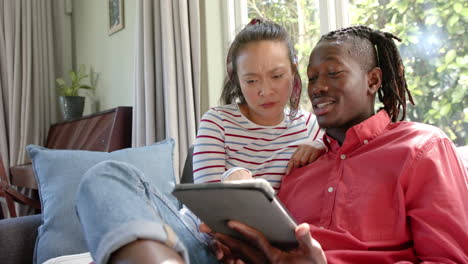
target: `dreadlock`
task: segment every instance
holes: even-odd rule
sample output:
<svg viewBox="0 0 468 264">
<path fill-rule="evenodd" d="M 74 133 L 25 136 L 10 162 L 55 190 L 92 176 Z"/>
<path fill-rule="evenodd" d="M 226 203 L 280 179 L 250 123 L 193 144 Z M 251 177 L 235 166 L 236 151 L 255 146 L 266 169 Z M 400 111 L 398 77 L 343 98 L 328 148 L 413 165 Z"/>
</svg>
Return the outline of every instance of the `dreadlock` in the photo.
<svg viewBox="0 0 468 264">
<path fill-rule="evenodd" d="M 402 109 L 400 121 L 405 119 L 406 113 L 406 96 L 408 96 L 409 101 L 414 105 L 413 99 L 407 85 L 405 77 L 404 68 L 400 54 L 393 39 L 401 41 L 401 39 L 390 33 L 374 30 L 366 26 L 359 25 L 345 28 L 334 31 L 322 36 L 319 42 L 329 40 L 336 40 L 351 41 L 351 46 L 352 50 L 348 51 L 360 60 L 360 64 L 364 70 L 368 71 L 375 67 L 380 67 L 382 71 L 382 85 L 378 92 L 378 99 L 383 103 L 383 107 L 387 112 L 393 122 L 397 121 Z"/>
</svg>

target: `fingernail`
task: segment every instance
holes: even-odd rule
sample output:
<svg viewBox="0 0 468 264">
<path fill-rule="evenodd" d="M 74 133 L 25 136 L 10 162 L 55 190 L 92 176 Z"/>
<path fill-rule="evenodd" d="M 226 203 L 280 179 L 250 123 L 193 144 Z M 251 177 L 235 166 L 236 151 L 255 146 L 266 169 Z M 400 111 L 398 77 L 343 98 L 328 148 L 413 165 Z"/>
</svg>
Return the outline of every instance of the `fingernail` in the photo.
<svg viewBox="0 0 468 264">
<path fill-rule="evenodd" d="M 231 220 L 228 222 L 228 226 L 233 229 L 235 229 L 239 226 L 236 225 L 238 225 L 237 222 Z"/>
</svg>

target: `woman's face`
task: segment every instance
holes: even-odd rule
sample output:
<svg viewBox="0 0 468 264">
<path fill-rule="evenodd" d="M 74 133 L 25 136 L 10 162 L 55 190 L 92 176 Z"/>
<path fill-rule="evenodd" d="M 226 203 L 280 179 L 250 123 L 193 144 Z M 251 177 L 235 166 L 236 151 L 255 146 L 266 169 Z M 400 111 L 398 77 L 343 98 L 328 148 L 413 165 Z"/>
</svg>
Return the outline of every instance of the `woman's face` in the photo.
<svg viewBox="0 0 468 264">
<path fill-rule="evenodd" d="M 280 41 L 260 41 L 250 43 L 242 48 L 237 58 L 237 74 L 242 93 L 246 101 L 247 105 L 241 105 L 241 112 L 253 122 L 260 125 L 271 126 L 279 124 L 284 119 L 284 109 L 289 99 L 292 90 L 293 74 L 289 58 L 288 49 L 285 43 Z"/>
</svg>

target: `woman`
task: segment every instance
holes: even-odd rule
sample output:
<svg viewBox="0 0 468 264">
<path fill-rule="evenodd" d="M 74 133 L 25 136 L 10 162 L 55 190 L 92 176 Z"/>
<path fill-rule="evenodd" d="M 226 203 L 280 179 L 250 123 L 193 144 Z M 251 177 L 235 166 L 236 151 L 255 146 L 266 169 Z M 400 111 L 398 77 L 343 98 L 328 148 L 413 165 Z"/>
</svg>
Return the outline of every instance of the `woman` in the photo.
<svg viewBox="0 0 468 264">
<path fill-rule="evenodd" d="M 227 58 L 227 77 L 222 93 L 221 101 L 226 104 L 212 108 L 202 117 L 193 153 L 193 171 L 195 183 L 215 182 L 257 178 L 266 179 L 278 192 L 283 176 L 293 168 L 303 166 L 315 160 L 325 148 L 322 142 L 316 139 L 321 138 L 322 134 L 313 114 L 300 111 L 298 107 L 301 93 L 301 82 L 297 68 L 295 52 L 288 33 L 283 27 L 273 22 L 253 19 L 235 38 L 230 47 Z M 201 222 L 184 207 L 181 212 L 186 222 L 190 224 L 192 229 L 197 230 Z M 209 238 L 201 234 L 200 239 L 209 242 Z"/>
<path fill-rule="evenodd" d="M 321 141 L 313 141 L 320 138 L 322 134 L 314 116 L 310 113 L 298 110 L 301 91 L 301 82 L 297 67 L 296 55 L 288 33 L 283 27 L 270 21 L 263 21 L 259 19 L 253 19 L 236 37 L 230 47 L 227 58 L 228 77 L 224 86 L 221 101 L 227 105 L 211 108 L 201 120 L 193 154 L 194 182 L 197 183 L 250 178 L 263 178 L 270 182 L 273 188 L 278 190 L 283 176 L 293 168 L 303 166 L 315 160 L 325 148 Z"/>
</svg>

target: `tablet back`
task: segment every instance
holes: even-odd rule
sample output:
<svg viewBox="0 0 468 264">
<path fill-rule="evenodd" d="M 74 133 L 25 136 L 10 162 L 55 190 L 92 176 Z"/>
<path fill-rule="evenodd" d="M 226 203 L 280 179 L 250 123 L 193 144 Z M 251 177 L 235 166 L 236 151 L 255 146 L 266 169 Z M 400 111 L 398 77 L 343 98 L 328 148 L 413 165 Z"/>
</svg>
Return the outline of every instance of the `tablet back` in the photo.
<svg viewBox="0 0 468 264">
<path fill-rule="evenodd" d="M 271 243 L 276 244 L 285 244 L 289 245 L 297 243 L 294 235 L 294 231 L 296 224 L 293 219 L 275 196 L 273 190 L 267 181 L 263 181 L 254 180 L 252 181 L 245 181 L 218 183 L 194 184 L 180 184 L 176 186 L 173 194 L 214 231 L 227 234 L 237 238 L 241 238 L 237 232 L 229 228 L 226 224 L 228 220 L 236 220 L 244 223 L 258 230 L 264 234 Z"/>
</svg>

